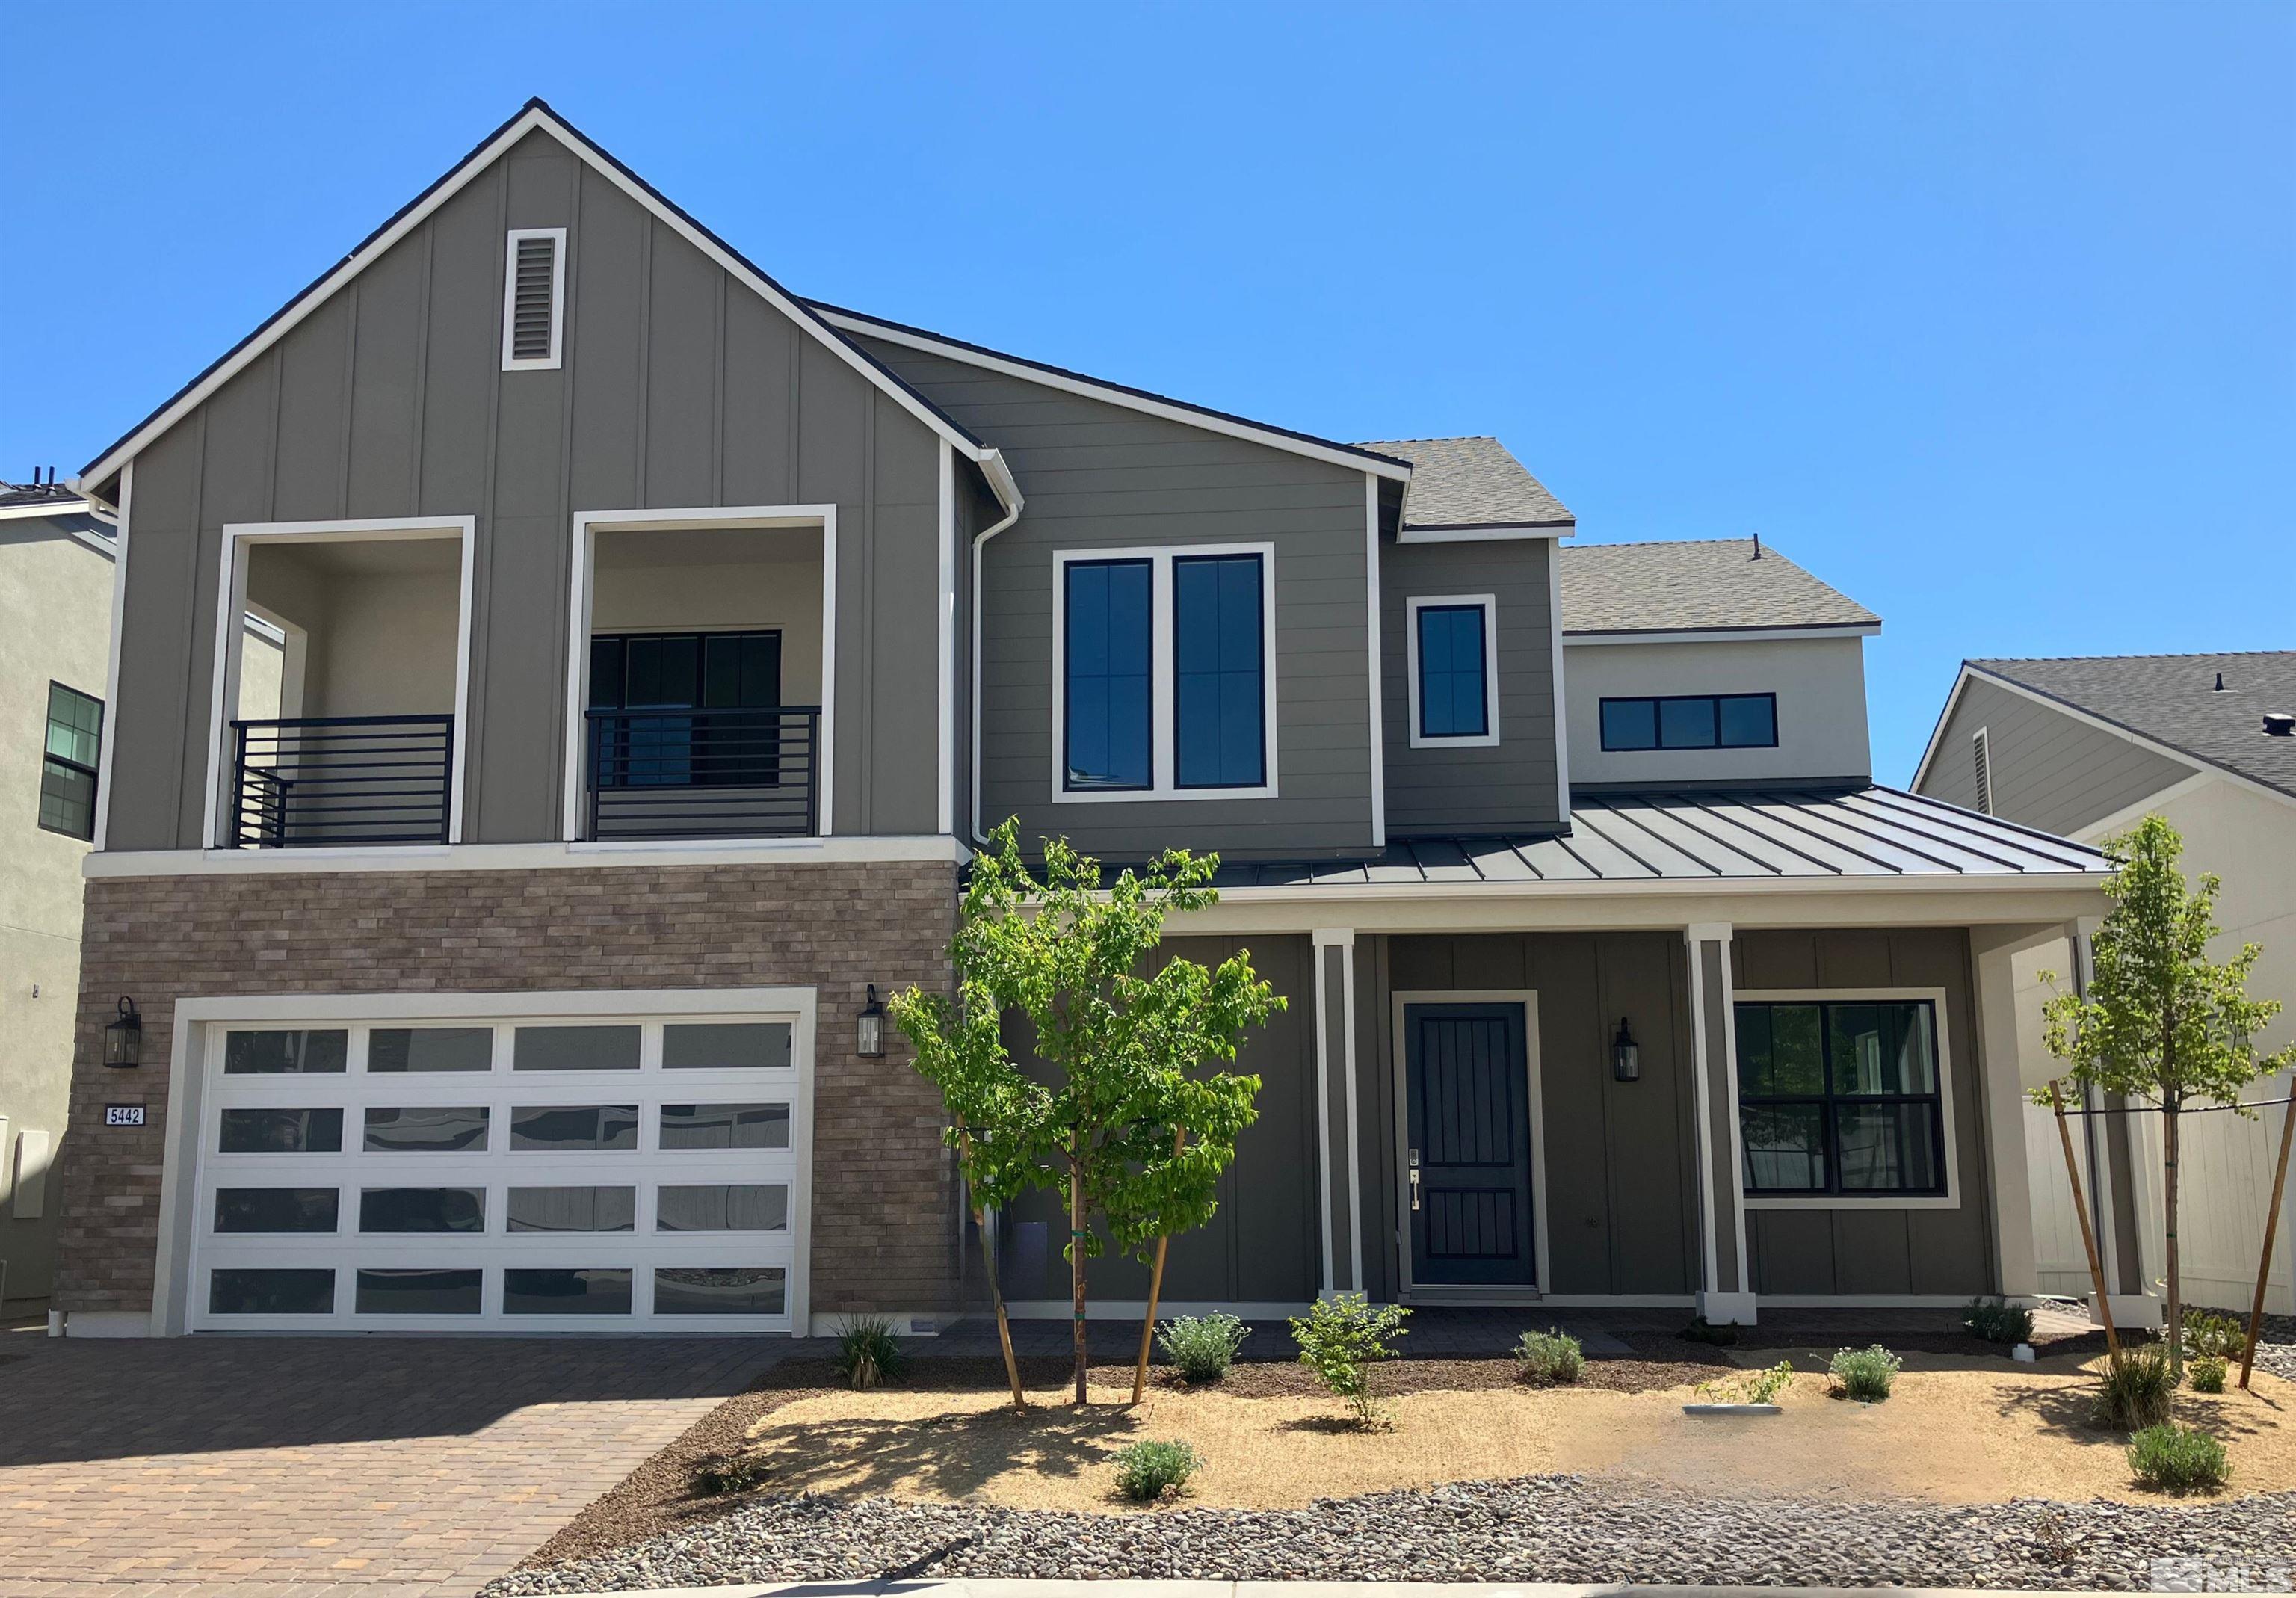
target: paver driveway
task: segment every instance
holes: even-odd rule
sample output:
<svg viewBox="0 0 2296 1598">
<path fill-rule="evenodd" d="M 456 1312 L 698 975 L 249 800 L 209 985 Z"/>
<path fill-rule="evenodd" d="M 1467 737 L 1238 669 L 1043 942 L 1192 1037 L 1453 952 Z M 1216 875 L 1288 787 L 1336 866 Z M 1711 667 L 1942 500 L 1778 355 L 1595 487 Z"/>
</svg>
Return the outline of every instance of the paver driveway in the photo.
<svg viewBox="0 0 2296 1598">
<path fill-rule="evenodd" d="M 11 1598 L 459 1598 L 499 1574 L 791 1346 L 765 1340 L 255 1338 L 41 1342 L 29 1356 L 0 1363 L 0 1592 Z"/>
</svg>

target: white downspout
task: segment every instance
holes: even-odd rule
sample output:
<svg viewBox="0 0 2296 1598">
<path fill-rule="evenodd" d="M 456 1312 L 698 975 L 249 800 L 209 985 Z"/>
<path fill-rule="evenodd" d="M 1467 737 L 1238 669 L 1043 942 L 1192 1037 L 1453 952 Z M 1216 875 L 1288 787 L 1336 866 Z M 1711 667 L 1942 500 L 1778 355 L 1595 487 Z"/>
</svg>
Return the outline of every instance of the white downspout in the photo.
<svg viewBox="0 0 2296 1598">
<path fill-rule="evenodd" d="M 969 832 L 972 841 L 984 844 L 988 841 L 981 825 L 981 684 L 983 644 L 982 560 L 986 543 L 1017 522 L 1026 502 L 999 452 L 990 450 L 979 462 L 1009 509 L 1004 517 L 975 535 L 972 544 L 971 687 L 971 794 Z"/>
</svg>

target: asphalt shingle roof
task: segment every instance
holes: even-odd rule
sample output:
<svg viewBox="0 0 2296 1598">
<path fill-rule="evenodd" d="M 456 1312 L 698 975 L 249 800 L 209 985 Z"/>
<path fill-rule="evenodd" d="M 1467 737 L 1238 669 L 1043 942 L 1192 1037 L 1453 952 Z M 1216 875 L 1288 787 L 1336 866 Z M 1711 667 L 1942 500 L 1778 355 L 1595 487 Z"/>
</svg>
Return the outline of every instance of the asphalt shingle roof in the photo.
<svg viewBox="0 0 2296 1598">
<path fill-rule="evenodd" d="M 1576 520 L 1570 512 L 1493 437 L 1465 437 L 1358 443 L 1356 447 L 1409 462 L 1414 470 L 1406 503 L 1407 526 L 1414 529 L 1572 525 Z"/>
<path fill-rule="evenodd" d="M 1773 550 L 1751 539 L 1670 541 L 1562 546 L 1559 578 L 1564 633 L 1570 635 L 1655 631 L 1725 630 L 1880 625 L 1880 618 Z"/>
<path fill-rule="evenodd" d="M 2207 654 L 1970 660 L 1969 666 L 2081 710 L 2205 762 L 2296 796 L 2296 736 L 2275 737 L 2262 732 L 2265 712 L 2296 714 L 2296 651 Z"/>
<path fill-rule="evenodd" d="M 54 502 L 61 512 L 79 509 L 85 503 L 80 495 L 60 485 L 20 485 L 0 482 L 0 509 L 11 509 Z"/>
</svg>

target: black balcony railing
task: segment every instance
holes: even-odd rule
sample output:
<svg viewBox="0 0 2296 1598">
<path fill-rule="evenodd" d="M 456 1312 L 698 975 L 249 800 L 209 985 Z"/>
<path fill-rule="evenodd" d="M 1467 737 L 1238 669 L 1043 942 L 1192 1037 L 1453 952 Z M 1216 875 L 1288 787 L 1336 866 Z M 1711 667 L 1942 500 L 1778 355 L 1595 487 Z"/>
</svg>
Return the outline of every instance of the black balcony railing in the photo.
<svg viewBox="0 0 2296 1598">
<path fill-rule="evenodd" d="M 454 716 L 425 715 L 234 720 L 234 782 L 228 840 L 233 848 L 295 848 L 447 842 L 452 786 Z"/>
<path fill-rule="evenodd" d="M 644 710 L 594 709 L 588 712 L 586 837 L 594 840 L 809 836 L 818 833 L 819 706 L 758 709 Z"/>
</svg>

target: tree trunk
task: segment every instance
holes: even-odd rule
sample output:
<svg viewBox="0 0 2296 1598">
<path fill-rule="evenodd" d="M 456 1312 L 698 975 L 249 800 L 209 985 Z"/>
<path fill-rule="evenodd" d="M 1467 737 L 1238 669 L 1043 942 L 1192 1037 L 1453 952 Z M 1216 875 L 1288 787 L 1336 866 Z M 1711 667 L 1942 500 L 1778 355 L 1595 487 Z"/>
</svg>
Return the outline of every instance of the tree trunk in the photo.
<svg viewBox="0 0 2296 1598">
<path fill-rule="evenodd" d="M 1161 1234 L 1157 1241 L 1149 1291 L 1137 1353 L 1132 1402 L 1136 1405 L 1143 1402 L 1162 1280 L 1168 1254 L 1168 1234 Z M 1186 1132 L 1183 1129 L 1175 1132 L 1174 1156 L 1176 1161 L 1184 1150 Z"/>
<path fill-rule="evenodd" d="M 1071 1156 L 1070 1188 L 1070 1250 L 1072 1264 L 1073 1361 L 1074 1401 L 1080 1407 L 1087 1403 L 1088 1344 L 1086 1317 L 1086 1262 L 1084 1196 L 1080 1164 Z"/>
<path fill-rule="evenodd" d="M 2164 1131 L 2164 1212 L 2167 1273 L 2167 1329 L 2172 1379 L 2182 1380 L 2183 1353 L 2181 1343 L 2181 1282 L 2178 1238 L 2179 1183 L 2179 1095 L 2171 1093 L 2163 1094 Z"/>
<path fill-rule="evenodd" d="M 991 1293 L 1000 1343 L 1015 1409 L 1025 1410 L 1026 1402 L 1011 1335 L 1005 1302 L 1003 1299 L 994 1238 L 981 1207 L 976 1203 L 970 1206 L 972 1217 L 980 1236 L 984 1262 Z M 972 1156 L 971 1135 L 960 1131 L 963 1155 L 969 1165 Z"/>
</svg>

